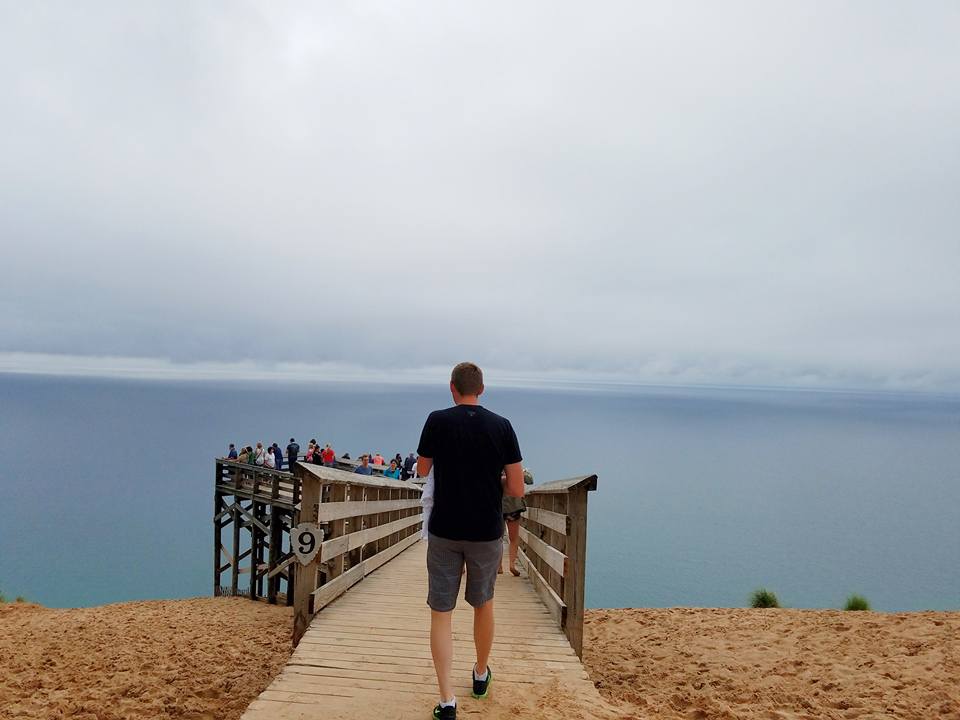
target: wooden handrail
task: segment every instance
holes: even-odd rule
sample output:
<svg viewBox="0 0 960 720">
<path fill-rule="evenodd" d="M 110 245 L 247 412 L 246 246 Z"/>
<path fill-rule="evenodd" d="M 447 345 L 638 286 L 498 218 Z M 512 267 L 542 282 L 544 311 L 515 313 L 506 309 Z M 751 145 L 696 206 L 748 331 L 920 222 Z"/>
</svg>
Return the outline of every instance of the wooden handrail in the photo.
<svg viewBox="0 0 960 720">
<path fill-rule="evenodd" d="M 295 468 L 319 479 L 326 484 L 348 484 L 357 486 L 378 487 L 406 488 L 410 486 L 410 482 L 386 477 L 381 474 L 365 475 L 336 467 L 330 467 L 307 463 L 298 462 Z M 378 467 L 370 465 L 371 468 Z"/>
<path fill-rule="evenodd" d="M 277 602 L 281 581 L 286 581 L 286 602 L 295 608 L 293 641 L 295 646 L 317 611 L 419 539 L 422 522 L 421 483 L 351 472 L 352 463 L 333 467 L 297 462 L 289 472 L 218 458 L 216 464 L 213 561 L 215 594 L 259 596 Z M 579 656 L 582 652 L 586 550 L 587 496 L 597 487 L 597 475 L 585 475 L 530 487 L 526 494 L 528 509 L 522 518 L 520 555 L 533 586 Z M 316 554 L 306 566 L 297 561 L 291 529 L 303 522 L 319 526 Z M 251 532 L 251 546 L 241 551 L 241 529 Z M 233 545 L 229 550 L 220 535 L 230 528 Z M 239 586 L 239 575 L 250 573 L 248 590 Z M 229 585 L 221 585 L 221 574 L 229 570 Z"/>
<path fill-rule="evenodd" d="M 567 492 L 573 491 L 579 489 L 583 489 L 587 491 L 595 491 L 597 488 L 597 475 L 586 475 L 553 481 L 533 486 L 525 492 L 527 495 L 544 493 Z"/>
<path fill-rule="evenodd" d="M 301 487 L 302 500 L 294 515 L 293 524 L 310 523 L 318 524 L 324 533 L 319 550 L 309 564 L 294 563 L 294 616 L 293 645 L 297 645 L 310 623 L 313 615 L 371 572 L 419 540 L 423 513 L 420 506 L 421 486 L 390 478 L 362 475 L 337 468 L 297 462 L 293 472 Z"/>
<path fill-rule="evenodd" d="M 520 538 L 521 545 L 520 554 L 531 581 L 541 598 L 564 632 L 578 656 L 582 656 L 587 524 L 587 503 L 588 493 L 597 489 L 597 475 L 587 475 L 551 482 L 531 487 L 526 493 L 527 512 L 522 516 Z"/>
<path fill-rule="evenodd" d="M 218 458 L 216 462 L 224 467 L 233 467 L 246 470 L 250 470 L 255 472 L 264 474 L 275 475 L 289 479 L 293 478 L 292 473 L 285 471 L 254 464 L 232 460 L 225 458 Z"/>
</svg>

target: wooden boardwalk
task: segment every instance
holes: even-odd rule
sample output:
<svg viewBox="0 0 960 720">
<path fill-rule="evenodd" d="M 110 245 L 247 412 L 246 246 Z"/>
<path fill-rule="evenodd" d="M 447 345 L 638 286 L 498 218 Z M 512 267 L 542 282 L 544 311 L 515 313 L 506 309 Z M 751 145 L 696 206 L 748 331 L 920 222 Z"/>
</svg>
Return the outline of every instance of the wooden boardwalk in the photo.
<svg viewBox="0 0 960 720">
<path fill-rule="evenodd" d="M 429 609 L 426 604 L 425 542 L 418 542 L 363 580 L 317 614 L 283 671 L 247 710 L 241 720 L 329 720 L 333 717 L 354 720 L 424 720 L 430 717 L 438 696 L 429 645 Z M 524 575 L 518 578 L 507 574 L 499 576 L 495 600 L 497 630 L 490 664 L 495 673 L 490 698 L 480 701 L 470 697 L 469 677 L 474 658 L 471 609 L 461 597 L 454 615 L 455 685 L 460 717 L 483 717 L 485 710 L 516 708 L 562 684 L 583 702 L 586 712 L 601 701 L 571 645 Z"/>
</svg>

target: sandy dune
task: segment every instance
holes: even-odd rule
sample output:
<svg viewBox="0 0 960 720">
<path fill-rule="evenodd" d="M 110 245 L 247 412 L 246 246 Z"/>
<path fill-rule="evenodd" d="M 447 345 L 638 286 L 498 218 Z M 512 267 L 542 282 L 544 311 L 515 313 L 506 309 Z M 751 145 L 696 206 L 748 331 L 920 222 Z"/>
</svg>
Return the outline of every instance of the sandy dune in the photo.
<svg viewBox="0 0 960 720">
<path fill-rule="evenodd" d="M 483 705 L 465 703 L 463 716 L 500 720 L 519 717 L 537 720 L 619 720 L 647 718 L 843 719 L 924 718 L 960 720 L 960 612 L 893 614 L 785 610 L 588 610 L 585 633 L 587 669 L 605 697 L 604 705 L 585 710 L 570 691 L 549 684 L 515 696 L 504 687 Z M 204 599 L 127 603 L 79 610 L 51 610 L 32 605 L 0 605 L 0 718 L 102 720 L 235 719 L 279 671 L 289 655 L 290 610 L 240 599 Z"/>
<path fill-rule="evenodd" d="M 0 605 L 0 718 L 111 720 L 134 718 L 197 720 L 236 718 L 282 667 L 290 652 L 291 610 L 238 598 L 207 598 L 201 599 L 125 603 L 86 609 L 57 610 L 22 604 Z"/>
<path fill-rule="evenodd" d="M 622 610 L 588 610 L 585 631 L 585 660 L 589 674 L 606 698 L 619 704 L 625 716 L 668 718 L 826 719 L 935 718 L 960 719 L 960 612 L 894 614 L 790 610 L 708 609 Z"/>
</svg>

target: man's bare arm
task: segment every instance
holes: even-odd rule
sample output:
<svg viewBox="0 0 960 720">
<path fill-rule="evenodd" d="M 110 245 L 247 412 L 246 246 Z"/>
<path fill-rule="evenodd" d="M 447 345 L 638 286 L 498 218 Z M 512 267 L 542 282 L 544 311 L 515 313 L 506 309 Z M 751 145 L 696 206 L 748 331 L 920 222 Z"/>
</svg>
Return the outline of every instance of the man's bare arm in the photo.
<svg viewBox="0 0 960 720">
<path fill-rule="evenodd" d="M 429 473 L 433 464 L 433 459 L 420 456 L 417 461 L 417 473 L 418 477 L 426 477 Z"/>
<path fill-rule="evenodd" d="M 525 493 L 522 464 L 520 462 L 507 465 L 504 468 L 506 475 L 505 491 L 506 495 L 514 497 L 523 497 Z"/>
</svg>

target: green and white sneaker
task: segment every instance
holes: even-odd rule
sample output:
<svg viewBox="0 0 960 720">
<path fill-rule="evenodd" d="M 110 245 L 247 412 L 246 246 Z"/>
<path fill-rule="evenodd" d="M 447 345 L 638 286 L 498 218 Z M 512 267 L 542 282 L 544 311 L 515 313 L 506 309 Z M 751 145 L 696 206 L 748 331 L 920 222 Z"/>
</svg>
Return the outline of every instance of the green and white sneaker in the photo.
<svg viewBox="0 0 960 720">
<path fill-rule="evenodd" d="M 432 718 L 435 720 L 456 720 L 456 705 L 446 707 L 439 704 L 433 710 Z"/>
<path fill-rule="evenodd" d="M 473 682 L 472 697 L 479 699 L 483 699 L 487 698 L 492 680 L 492 670 L 488 664 L 486 676 L 483 680 L 478 679 L 474 668 L 471 674 Z"/>
</svg>

